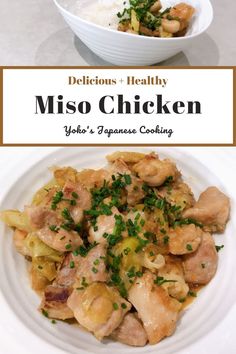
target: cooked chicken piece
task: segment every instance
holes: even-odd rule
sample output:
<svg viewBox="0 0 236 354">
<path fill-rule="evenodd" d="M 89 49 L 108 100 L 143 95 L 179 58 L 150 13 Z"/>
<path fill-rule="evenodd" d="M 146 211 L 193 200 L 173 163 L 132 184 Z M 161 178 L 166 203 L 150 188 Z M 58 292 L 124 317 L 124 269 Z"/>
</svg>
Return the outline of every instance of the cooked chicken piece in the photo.
<svg viewBox="0 0 236 354">
<path fill-rule="evenodd" d="M 106 282 L 108 279 L 108 274 L 106 270 L 105 257 L 106 259 L 106 245 L 102 244 L 98 244 L 93 248 L 89 251 L 86 257 L 83 257 L 79 256 L 78 265 L 79 263 L 78 268 L 76 276 L 80 283 L 79 286 L 81 286 L 81 282 L 86 281 L 87 284 L 98 281 L 102 282 Z"/>
<path fill-rule="evenodd" d="M 170 9 L 169 16 L 170 16 L 177 19 L 178 20 L 180 24 L 179 31 L 176 33 L 175 34 L 176 37 L 180 37 L 185 36 L 189 23 L 189 22 L 193 16 L 195 9 L 190 5 L 183 3 L 181 3 L 174 6 Z"/>
<path fill-rule="evenodd" d="M 110 175 L 116 175 L 125 174 L 130 176 L 131 178 L 131 184 L 127 185 L 125 188 L 127 192 L 127 203 L 132 206 L 133 206 L 140 202 L 143 198 L 145 194 L 143 190 L 142 189 L 143 183 L 140 179 L 135 176 L 131 174 L 131 171 L 125 162 L 120 158 L 116 159 L 110 168 Z"/>
<path fill-rule="evenodd" d="M 193 206 L 195 202 L 195 199 L 193 194 L 190 188 L 186 183 L 182 182 L 177 182 L 172 185 L 161 187 L 158 191 L 158 195 L 165 199 L 170 203 L 173 205 L 181 206 L 182 211 L 183 210 L 189 208 Z"/>
<path fill-rule="evenodd" d="M 98 188 L 103 186 L 104 180 L 108 180 L 109 178 L 109 173 L 108 171 L 104 169 L 95 170 L 89 169 L 85 169 L 87 170 L 83 170 L 77 173 L 76 180 L 78 181 L 88 189 L 90 190 L 92 188 Z"/>
<path fill-rule="evenodd" d="M 67 208 L 69 212 L 75 223 L 79 223 L 83 220 L 84 210 L 90 209 L 91 205 L 91 195 L 83 185 L 79 182 L 73 182 L 69 180 L 65 183 L 63 190 L 63 197 L 62 201 L 58 203 L 55 211 L 51 209 L 53 198 L 56 194 L 56 190 L 49 190 L 47 197 L 47 202 L 42 205 L 36 206 L 31 206 L 24 208 L 29 218 L 31 226 L 36 229 L 40 229 L 46 225 L 59 225 L 62 220 L 62 214 L 63 209 Z M 71 205 L 63 199 L 69 199 L 68 200 L 74 199 L 76 204 L 75 206 Z M 73 193 L 79 197 L 75 198 L 73 197 Z"/>
<path fill-rule="evenodd" d="M 180 21 L 181 26 L 180 30 L 182 30 L 188 26 L 188 24 L 192 17 L 195 11 L 195 10 L 192 6 L 185 3 L 179 3 L 171 8 L 169 14 L 171 17 L 176 18 Z"/>
<path fill-rule="evenodd" d="M 184 276 L 182 267 L 181 260 L 176 257 L 172 257 L 168 256 L 166 258 L 166 262 L 165 266 L 158 271 L 158 277 L 162 277 L 166 280 L 170 280 L 170 282 L 166 282 L 161 285 L 164 289 L 165 288 L 170 296 L 175 298 L 179 300 L 184 298 L 188 295 L 189 288 L 184 279 Z"/>
<path fill-rule="evenodd" d="M 27 235 L 27 233 L 26 231 L 22 231 L 17 229 L 15 229 L 13 237 L 13 242 L 15 246 L 17 251 L 21 254 L 25 256 L 30 256 L 30 254 L 29 250 L 25 245 L 24 241 Z"/>
<path fill-rule="evenodd" d="M 100 340 L 104 337 L 110 335 L 121 323 L 125 314 L 130 310 L 131 306 L 129 302 L 122 298 L 116 290 L 104 284 L 105 283 L 93 283 L 83 290 L 79 289 L 75 289 L 72 293 L 67 302 L 68 305 L 73 312 L 74 316 L 81 325 L 93 333 Z"/>
<path fill-rule="evenodd" d="M 67 300 L 71 293 L 71 289 L 64 287 L 48 285 L 45 290 L 44 293 L 40 307 L 41 310 L 46 312 L 44 313 L 47 314 L 49 318 L 52 318 L 64 320 L 75 317 L 72 311 L 67 305 Z"/>
<path fill-rule="evenodd" d="M 144 182 L 151 186 L 160 186 L 165 182 L 167 178 L 171 176 L 174 182 L 180 174 L 175 165 L 172 161 L 168 160 L 169 159 L 159 160 L 156 156 L 152 155 L 148 155 L 142 160 L 133 166 L 133 169 Z"/>
<path fill-rule="evenodd" d="M 217 269 L 218 259 L 218 255 L 215 246 L 214 240 L 210 233 L 203 233 L 201 243 L 197 250 L 193 253 L 189 255 L 184 256 L 183 266 L 184 270 L 184 276 L 185 280 L 189 283 L 198 284 L 206 284 L 213 278 L 215 274 Z"/>
<path fill-rule="evenodd" d="M 147 341 L 147 334 L 143 327 L 142 323 L 141 322 L 134 313 L 129 313 L 127 314 L 126 314 L 122 322 L 119 327 L 112 332 L 111 337 L 113 339 L 125 344 L 133 346 L 145 346 L 145 345 Z"/>
<path fill-rule="evenodd" d="M 140 278 L 138 278 L 129 291 L 128 299 L 136 309 L 140 318 L 144 325 L 150 344 L 156 344 L 163 338 L 172 334 L 175 329 L 179 311 L 182 305 L 176 300 L 170 297 L 164 288 L 155 284 L 154 283 L 154 278 L 153 273 L 147 272 Z"/>
<path fill-rule="evenodd" d="M 158 13 L 162 7 L 161 1 L 160 0 L 156 0 L 158 1 L 155 1 L 153 5 L 151 6 L 149 10 L 150 10 L 151 13 Z"/>
<path fill-rule="evenodd" d="M 110 166 L 109 170 L 111 177 L 112 175 L 129 174 L 130 176 L 131 172 L 127 164 L 120 158 L 121 159 L 116 159 L 112 165 Z"/>
<path fill-rule="evenodd" d="M 73 253 L 68 253 L 65 257 L 63 262 L 52 285 L 47 286 L 44 292 L 44 296 L 41 304 L 41 308 L 48 312 L 49 317 L 54 318 L 63 319 L 74 318 L 73 313 L 67 305 L 67 300 L 73 289 L 73 285 L 76 279 L 76 273 L 78 266 L 79 261 L 79 257 L 73 255 Z"/>
<path fill-rule="evenodd" d="M 78 256 L 74 256 L 72 252 L 71 252 L 66 255 L 60 268 L 57 273 L 56 279 L 54 280 L 53 285 L 57 285 L 67 287 L 72 287 L 76 279 L 76 274 L 80 260 Z"/>
<path fill-rule="evenodd" d="M 183 213 L 183 217 L 188 218 L 192 218 L 200 222 L 204 225 L 204 230 L 211 232 L 224 232 L 226 224 L 229 218 L 230 205 L 230 201 L 228 197 L 217 188 L 215 187 L 209 187 L 201 194 L 197 202 L 192 208 L 188 209 Z"/>
<path fill-rule="evenodd" d="M 46 226 L 40 230 L 36 232 L 36 235 L 46 244 L 52 248 L 60 252 L 71 251 L 75 250 L 78 247 L 84 243 L 76 231 L 67 231 L 63 229 L 62 228 L 55 232 L 56 231 L 51 231 L 48 226 Z"/>
<path fill-rule="evenodd" d="M 32 205 L 30 206 L 25 207 L 25 211 L 29 219 L 30 225 L 35 229 L 39 229 L 45 226 L 46 225 L 55 225 L 59 223 L 57 215 L 54 210 L 49 210 L 47 207 L 43 206 L 36 206 Z"/>
<path fill-rule="evenodd" d="M 127 201 L 128 205 L 133 206 L 134 206 L 137 204 L 144 198 L 145 194 L 142 188 L 143 184 L 143 182 L 138 178 L 134 176 L 131 176 L 131 184 L 126 186 L 127 196 Z"/>
<path fill-rule="evenodd" d="M 118 151 L 111 154 L 112 155 L 107 155 L 106 158 L 109 162 L 113 162 L 119 159 L 123 160 L 126 163 L 137 163 L 137 162 L 145 157 L 145 154 L 141 153 L 134 152 Z"/>
<path fill-rule="evenodd" d="M 201 242 L 201 238 L 203 233 L 201 229 L 202 228 L 197 227 L 193 224 L 188 224 L 190 225 L 186 225 L 178 226 L 172 229 L 170 229 L 168 234 L 169 236 L 169 252 L 175 255 L 181 255 L 193 252 L 197 249 Z"/>
<path fill-rule="evenodd" d="M 125 20 L 121 22 L 118 24 L 118 28 L 117 26 L 118 31 L 127 32 L 130 30 L 131 24 L 130 20 Z"/>
<path fill-rule="evenodd" d="M 87 210 L 91 208 L 91 195 L 89 191 L 79 182 L 74 183 L 70 181 L 67 181 L 64 186 L 63 191 L 63 197 L 69 199 L 73 199 L 73 193 L 74 195 L 79 197 L 75 198 L 76 201 L 76 205 L 75 206 L 71 206 L 69 207 L 70 213 L 75 223 L 79 223 L 82 221 L 84 214 L 84 210 Z"/>
<path fill-rule="evenodd" d="M 107 239 L 103 237 L 104 233 L 111 234 L 113 233 L 113 230 L 115 226 L 116 221 L 114 216 L 117 215 L 121 215 L 115 206 L 111 210 L 113 214 L 111 215 L 99 215 L 97 219 L 96 226 L 96 231 L 94 231 L 94 227 L 92 225 L 89 229 L 89 235 L 88 239 L 90 243 L 96 242 L 101 243 L 107 243 Z"/>
</svg>

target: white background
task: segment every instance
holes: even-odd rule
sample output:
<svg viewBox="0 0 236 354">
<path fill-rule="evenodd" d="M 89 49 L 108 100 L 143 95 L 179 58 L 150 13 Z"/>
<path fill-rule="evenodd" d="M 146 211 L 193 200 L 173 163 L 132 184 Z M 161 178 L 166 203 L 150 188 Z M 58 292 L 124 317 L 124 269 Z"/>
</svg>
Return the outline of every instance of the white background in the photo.
<svg viewBox="0 0 236 354">
<path fill-rule="evenodd" d="M 5 302 L 0 293 L 0 306 L 1 310 L 0 321 L 0 354 L 32 354 L 32 346 L 34 354 L 60 354 L 65 353 L 34 336 L 19 322 L 9 308 L 7 308 Z M 235 334 L 236 322 L 236 303 L 230 311 L 214 329 L 208 333 L 199 341 L 182 351 L 176 354 L 236 354 L 236 338 Z M 0 148 L 0 201 L 21 169 L 22 164 L 26 169 L 31 166 L 32 160 L 36 162 L 49 153 L 56 150 L 53 148 L 21 148 Z M 232 191 L 231 197 L 234 201 L 236 198 L 235 185 L 236 163 L 236 148 L 186 148 L 186 150 L 200 160 L 203 164 L 207 164 L 209 169 L 227 186 L 227 189 Z M 224 161 L 221 165 L 216 161 Z"/>
<path fill-rule="evenodd" d="M 232 143 L 233 103 L 233 73 L 232 69 L 215 70 L 191 69 L 187 70 L 181 69 L 166 70 L 152 69 L 124 69 L 120 70 L 108 69 L 104 70 L 94 69 L 83 69 L 38 70 L 34 69 L 24 70 L 4 70 L 4 131 L 3 138 L 5 143 L 36 143 L 53 144 L 84 143 L 88 144 L 95 143 L 144 143 L 148 144 L 179 143 Z M 98 100 L 105 95 L 116 95 L 123 94 L 126 99 L 130 101 L 134 99 L 135 94 L 139 94 L 143 100 L 154 100 L 156 94 L 163 94 L 163 101 L 200 101 L 202 106 L 202 114 L 193 115 L 177 114 L 168 115 L 162 114 L 160 118 L 157 114 L 148 115 L 142 114 L 138 115 L 105 115 L 98 111 Z M 92 110 L 90 114 L 84 115 L 79 114 L 61 115 L 35 115 L 35 95 L 41 95 L 45 97 L 52 94 L 56 97 L 62 93 L 66 101 L 81 101 L 86 100 L 91 102 Z M 79 77 L 84 75 L 97 76 L 101 78 L 123 78 L 126 82 L 127 74 L 142 78 L 149 76 L 157 76 L 168 79 L 167 87 L 163 88 L 158 86 L 127 86 L 120 83 L 113 86 L 68 86 L 68 75 Z M 65 136 L 64 125 L 71 125 L 75 128 L 79 125 L 96 129 L 97 125 L 103 125 L 109 128 L 137 128 L 143 124 L 149 128 L 155 128 L 157 124 L 166 128 L 171 128 L 175 131 L 170 139 L 165 135 L 147 134 L 125 135 L 115 135 L 110 139 L 105 135 L 91 134 Z"/>
</svg>

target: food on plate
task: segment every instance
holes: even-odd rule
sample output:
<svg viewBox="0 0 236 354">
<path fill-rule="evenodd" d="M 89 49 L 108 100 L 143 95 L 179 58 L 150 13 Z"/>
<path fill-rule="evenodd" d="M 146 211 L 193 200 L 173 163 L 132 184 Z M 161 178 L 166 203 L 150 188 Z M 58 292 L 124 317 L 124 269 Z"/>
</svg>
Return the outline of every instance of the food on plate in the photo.
<svg viewBox="0 0 236 354">
<path fill-rule="evenodd" d="M 144 346 L 148 343 L 155 344 L 174 333 L 180 315 L 184 308 L 196 294 L 199 288 L 209 283 L 217 271 L 219 245 L 215 246 L 212 232 L 224 232 L 230 211 L 230 202 L 228 197 L 215 186 L 211 186 L 201 193 L 197 201 L 189 185 L 184 181 L 182 174 L 175 162 L 170 159 L 161 159 L 156 153 L 118 152 L 107 156 L 108 166 L 96 170 L 90 169 L 79 171 L 71 167 L 54 167 L 52 180 L 36 192 L 31 203 L 26 205 L 23 211 L 13 210 L 5 210 L 0 213 L 1 220 L 14 230 L 13 242 L 17 251 L 24 256 L 28 263 L 32 287 L 41 297 L 40 312 L 54 321 L 73 319 L 90 332 L 99 340 L 107 337 L 132 346 Z"/>
<path fill-rule="evenodd" d="M 160 0 L 95 0 L 89 3 L 81 1 L 74 5 L 72 10 L 84 19 L 106 27 L 124 32 L 146 36 L 167 38 L 184 36 L 188 30 L 189 24 L 196 10 L 190 5 L 186 3 L 178 3 L 173 6 L 163 8 Z"/>
</svg>

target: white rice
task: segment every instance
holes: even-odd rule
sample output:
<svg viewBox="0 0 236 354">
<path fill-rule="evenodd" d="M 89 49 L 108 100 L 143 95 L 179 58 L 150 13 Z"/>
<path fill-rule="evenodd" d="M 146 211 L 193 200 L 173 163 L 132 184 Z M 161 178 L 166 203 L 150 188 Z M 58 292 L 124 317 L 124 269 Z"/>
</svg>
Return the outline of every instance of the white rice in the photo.
<svg viewBox="0 0 236 354">
<path fill-rule="evenodd" d="M 125 7 L 129 7 L 129 0 L 77 0 L 75 5 L 70 10 L 76 15 L 84 19 L 99 25 L 113 29 L 117 29 L 118 24 L 120 19 L 116 16 L 118 12 L 122 12 Z"/>
</svg>

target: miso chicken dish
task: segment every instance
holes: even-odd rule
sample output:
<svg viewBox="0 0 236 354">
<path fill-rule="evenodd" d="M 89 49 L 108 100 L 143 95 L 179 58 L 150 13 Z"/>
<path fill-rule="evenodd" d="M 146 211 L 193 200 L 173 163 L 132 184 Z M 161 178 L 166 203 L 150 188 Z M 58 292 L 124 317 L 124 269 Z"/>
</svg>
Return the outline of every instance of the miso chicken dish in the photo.
<svg viewBox="0 0 236 354">
<path fill-rule="evenodd" d="M 191 19 L 195 11 L 195 10 L 192 6 L 185 3 L 179 3 L 162 11 L 162 5 L 160 0 L 129 0 L 130 6 L 117 14 L 118 18 L 120 19 L 118 29 L 120 31 L 141 35 L 167 38 L 184 36 L 186 33 Z"/>
<path fill-rule="evenodd" d="M 217 270 L 218 252 L 222 246 L 215 244 L 212 233 L 224 233 L 229 216 L 231 200 L 215 186 L 209 186 L 196 200 L 190 185 L 186 184 L 176 163 L 169 159 L 162 159 L 155 153 L 146 154 L 134 152 L 115 152 L 108 156 L 106 167 L 99 169 L 87 169 L 79 171 L 70 166 L 50 168 L 53 174 L 51 181 L 38 190 L 33 197 L 32 202 L 27 204 L 22 211 L 16 210 L 1 211 L 0 217 L 13 231 L 13 242 L 16 249 L 26 260 L 33 289 L 42 297 L 38 310 L 55 324 L 58 320 L 76 322 L 81 327 L 90 332 L 100 341 L 106 338 L 133 346 L 143 346 L 160 342 L 164 338 L 174 334 L 180 316 L 184 315 L 183 310 L 197 295 L 197 291 L 211 281 Z"/>
</svg>

